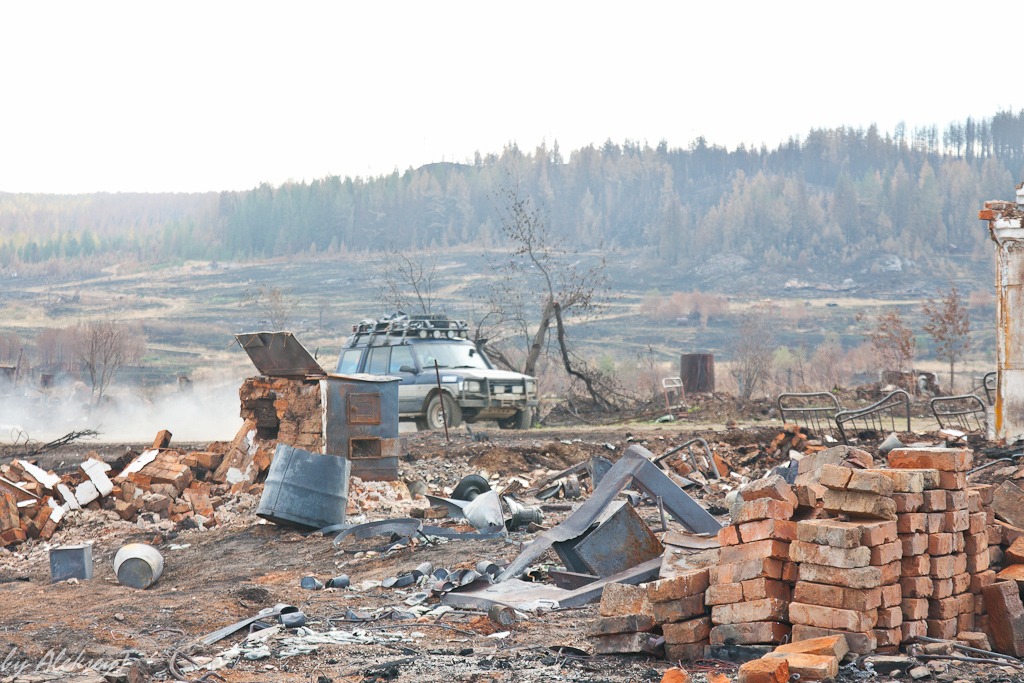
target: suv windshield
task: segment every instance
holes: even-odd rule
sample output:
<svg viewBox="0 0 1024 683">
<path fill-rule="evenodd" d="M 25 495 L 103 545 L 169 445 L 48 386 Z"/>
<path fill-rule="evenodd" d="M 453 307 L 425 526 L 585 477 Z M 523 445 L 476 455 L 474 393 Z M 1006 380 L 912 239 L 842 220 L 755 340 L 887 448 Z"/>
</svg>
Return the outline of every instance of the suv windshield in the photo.
<svg viewBox="0 0 1024 683">
<path fill-rule="evenodd" d="M 489 369 L 488 363 L 472 344 L 442 343 L 422 343 L 412 345 L 420 362 L 421 369 L 433 369 L 435 359 L 440 368 L 460 368 Z"/>
</svg>

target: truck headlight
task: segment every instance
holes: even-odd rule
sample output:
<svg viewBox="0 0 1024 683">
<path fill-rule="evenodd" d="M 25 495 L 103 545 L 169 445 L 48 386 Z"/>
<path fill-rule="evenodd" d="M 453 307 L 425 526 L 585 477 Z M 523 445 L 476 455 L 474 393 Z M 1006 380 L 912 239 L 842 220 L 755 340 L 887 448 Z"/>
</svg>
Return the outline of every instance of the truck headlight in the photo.
<svg viewBox="0 0 1024 683">
<path fill-rule="evenodd" d="M 480 393 L 482 390 L 482 383 L 479 381 L 466 380 L 464 384 L 465 391 L 473 393 Z"/>
<path fill-rule="evenodd" d="M 536 393 L 536 380 L 525 380 L 525 386 L 526 392 L 528 395 Z"/>
</svg>

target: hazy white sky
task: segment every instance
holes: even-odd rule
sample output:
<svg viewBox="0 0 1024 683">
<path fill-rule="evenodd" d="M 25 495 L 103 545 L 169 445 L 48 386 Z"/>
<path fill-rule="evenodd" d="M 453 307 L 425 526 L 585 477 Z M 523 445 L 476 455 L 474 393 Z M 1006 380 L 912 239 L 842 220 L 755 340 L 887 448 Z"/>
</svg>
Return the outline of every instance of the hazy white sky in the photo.
<svg viewBox="0 0 1024 683">
<path fill-rule="evenodd" d="M 956 5 L 904 2 L 546 2 L 372 2 L 192 2 L 52 2 L 40 1 L 0 3 L 0 192 L 185 191 L 248 189 L 264 181 L 310 180 L 330 174 L 370 176 L 441 160 L 462 161 L 516 142 L 524 151 L 557 140 L 563 153 L 590 143 L 631 140 L 685 146 L 698 135 L 731 147 L 741 142 L 773 145 L 812 128 L 876 123 L 886 131 L 903 119 L 909 127 L 992 115 L 999 109 L 1021 107 L 1012 39 L 1005 37 L 1021 12 L 1011 2 L 976 2 Z"/>
</svg>

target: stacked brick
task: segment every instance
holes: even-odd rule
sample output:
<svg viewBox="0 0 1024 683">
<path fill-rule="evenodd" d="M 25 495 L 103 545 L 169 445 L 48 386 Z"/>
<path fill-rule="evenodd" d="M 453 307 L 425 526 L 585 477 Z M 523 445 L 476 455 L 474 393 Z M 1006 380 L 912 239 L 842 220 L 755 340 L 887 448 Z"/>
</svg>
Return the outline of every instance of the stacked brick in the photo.
<svg viewBox="0 0 1024 683">
<path fill-rule="evenodd" d="M 851 520 L 819 519 L 802 521 L 797 524 L 797 539 L 790 547 L 790 558 L 800 566 L 789 613 L 794 642 L 837 634 L 845 635 L 852 651 L 859 653 L 895 651 L 901 639 L 902 612 L 901 608 L 900 567 L 903 549 L 897 535 L 895 504 L 892 499 L 893 485 L 889 478 L 874 471 L 824 464 L 819 481 L 825 489 L 823 499 L 825 510 Z"/>
<path fill-rule="evenodd" d="M 647 649 L 649 641 L 656 630 L 656 625 L 648 599 L 646 587 L 613 583 L 609 583 L 603 589 L 599 609 L 600 618 L 591 628 L 589 635 L 594 642 L 596 654 L 641 653 Z"/>
<path fill-rule="evenodd" d="M 966 473 L 971 467 L 973 457 L 970 449 L 922 448 L 900 448 L 889 452 L 890 475 L 899 486 L 900 508 L 898 526 L 906 552 L 902 564 L 903 609 L 906 621 L 903 630 L 904 639 L 920 636 L 954 640 L 960 632 L 973 632 L 975 628 L 976 598 L 971 591 L 972 577 L 988 570 L 986 515 L 980 508 L 980 496 L 976 500 L 974 518 L 969 509 L 969 496 L 966 486 Z M 969 537 L 971 541 L 970 565 L 967 550 Z"/>
<path fill-rule="evenodd" d="M 983 589 L 995 582 L 995 572 L 991 567 L 1000 561 L 1002 552 L 1000 547 L 1001 529 L 995 525 L 995 517 L 992 505 L 994 488 L 991 484 L 968 487 L 969 532 L 965 535 L 965 549 L 970 580 L 969 592 L 974 596 L 975 613 L 973 631 L 986 634 L 990 631 L 983 593 Z M 971 637 L 970 633 L 961 630 L 957 638 Z"/>
<path fill-rule="evenodd" d="M 789 635 L 788 607 L 791 596 L 791 585 L 795 578 L 795 565 L 789 561 L 790 543 L 795 537 L 795 524 L 791 521 L 797 501 L 791 488 L 781 477 L 775 476 L 761 480 L 742 490 L 730 512 L 732 524 L 723 528 L 717 536 L 721 545 L 719 564 L 710 570 L 710 585 L 704 598 L 711 609 L 710 643 L 712 647 L 738 645 L 773 645 L 783 642 Z"/>
<path fill-rule="evenodd" d="M 687 572 L 646 584 L 646 594 L 654 621 L 661 626 L 665 642 L 665 657 L 672 661 L 704 658 L 710 635 L 711 619 L 706 615 L 705 594 L 709 587 L 710 571 L 705 568 Z"/>
</svg>

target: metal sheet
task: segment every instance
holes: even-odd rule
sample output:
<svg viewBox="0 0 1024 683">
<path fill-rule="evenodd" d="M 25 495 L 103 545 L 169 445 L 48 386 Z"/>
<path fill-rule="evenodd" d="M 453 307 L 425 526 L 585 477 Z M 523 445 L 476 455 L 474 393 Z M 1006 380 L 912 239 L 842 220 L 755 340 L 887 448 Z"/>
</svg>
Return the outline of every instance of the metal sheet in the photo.
<svg viewBox="0 0 1024 683">
<path fill-rule="evenodd" d="M 577 607 L 596 602 L 600 599 L 605 586 L 610 583 L 620 583 L 634 585 L 657 579 L 660 569 L 660 558 L 656 558 L 623 572 L 598 580 L 574 590 L 567 590 L 548 585 L 512 579 L 499 583 L 489 584 L 479 582 L 468 587 L 455 590 L 444 595 L 441 599 L 442 604 L 458 608 L 486 610 L 496 604 L 507 605 L 527 612 L 536 608 Z"/>
<path fill-rule="evenodd" d="M 509 566 L 497 579 L 501 581 L 518 576 L 543 555 L 554 543 L 566 541 L 576 538 L 585 532 L 624 487 L 631 483 L 656 500 L 660 496 L 666 511 L 689 531 L 696 533 L 716 534 L 722 528 L 715 518 L 667 477 L 651 460 L 653 455 L 646 449 L 633 444 L 604 477 L 601 484 L 588 499 L 561 524 L 539 535 Z"/>
<path fill-rule="evenodd" d="M 326 372 L 290 332 L 259 332 L 234 335 L 236 340 L 262 375 L 272 377 L 303 378 L 309 376 L 324 376 Z"/>
<path fill-rule="evenodd" d="M 575 542 L 573 550 L 590 572 L 601 577 L 610 576 L 652 559 L 660 557 L 664 550 L 660 541 L 638 515 L 633 507 L 624 501 L 616 501 L 596 528 Z"/>
</svg>

